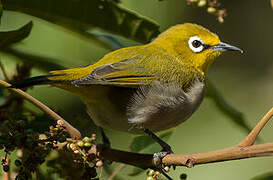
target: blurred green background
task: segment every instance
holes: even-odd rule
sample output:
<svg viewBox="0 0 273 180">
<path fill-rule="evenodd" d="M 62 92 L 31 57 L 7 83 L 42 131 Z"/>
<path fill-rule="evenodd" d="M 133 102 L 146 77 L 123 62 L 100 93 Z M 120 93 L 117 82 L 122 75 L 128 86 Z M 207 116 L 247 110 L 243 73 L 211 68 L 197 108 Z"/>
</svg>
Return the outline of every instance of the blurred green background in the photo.
<svg viewBox="0 0 273 180">
<path fill-rule="evenodd" d="M 272 50 L 273 34 L 273 12 L 268 1 L 251 0 L 247 1 L 220 1 L 228 11 L 228 16 L 223 24 L 219 24 L 214 16 L 210 15 L 203 9 L 186 5 L 186 0 L 165 0 L 161 2 L 154 0 L 122 0 L 122 6 L 133 10 L 158 22 L 162 31 L 173 25 L 188 22 L 196 23 L 204 26 L 219 35 L 222 41 L 244 49 L 244 54 L 232 53 L 226 53 L 217 59 L 210 71 L 208 77 L 230 104 L 243 113 L 249 125 L 253 127 L 258 121 L 273 105 L 273 54 Z M 58 60 L 58 63 L 65 67 L 74 67 L 87 65 L 96 61 L 111 50 L 99 46 L 93 41 L 64 28 L 32 16 L 10 11 L 4 11 L 0 27 L 1 31 L 16 29 L 33 19 L 34 25 L 32 31 L 28 38 L 12 47 L 18 50 Z M 241 141 L 248 133 L 239 127 L 217 108 L 211 99 L 206 98 L 196 113 L 182 125 L 178 126 L 168 142 L 176 153 L 190 153 L 214 150 L 234 145 Z M 265 157 L 201 165 L 188 169 L 184 167 L 178 167 L 176 171 L 172 171 L 168 174 L 178 180 L 181 173 L 186 173 L 189 180 L 203 179 L 210 180 L 250 179 L 256 176 L 273 171 L 273 157 Z M 27 91 L 32 95 L 57 111 L 66 119 L 79 128 L 86 134 L 91 134 L 94 129 L 85 113 L 85 107 L 76 96 L 62 90 L 45 86 L 40 86 Z M 133 136 L 123 133 L 107 131 L 113 147 L 127 150 Z M 7 53 L 0 52 L 1 61 L 7 68 L 10 76 L 15 64 L 21 60 Z M 262 142 L 272 142 L 273 138 L 272 122 L 269 122 L 260 135 Z M 115 36 L 121 43 L 127 46 L 139 44 L 130 40 Z M 130 168 L 123 168 L 117 176 L 127 179 Z M 37 68 L 32 70 L 32 75 L 39 75 L 48 73 Z M 131 179 L 144 179 L 147 174 L 143 174 Z M 26 105 L 38 112 L 31 104 Z M 80 128 L 89 125 L 90 128 Z M 101 175 L 104 177 L 104 170 Z"/>
</svg>

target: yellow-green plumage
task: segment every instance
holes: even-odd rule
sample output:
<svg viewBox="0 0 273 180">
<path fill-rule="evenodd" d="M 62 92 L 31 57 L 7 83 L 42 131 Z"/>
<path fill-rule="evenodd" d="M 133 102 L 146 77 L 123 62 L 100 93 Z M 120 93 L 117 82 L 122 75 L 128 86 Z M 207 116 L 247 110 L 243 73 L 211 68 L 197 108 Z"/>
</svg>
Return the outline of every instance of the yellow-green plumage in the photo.
<svg viewBox="0 0 273 180">
<path fill-rule="evenodd" d="M 208 66 L 215 57 L 219 55 L 219 51 L 211 54 L 212 49 L 207 52 L 198 54 L 193 53 L 190 49 L 184 48 L 182 47 L 187 47 L 183 37 L 198 35 L 206 42 L 212 45 L 217 45 L 220 41 L 217 36 L 206 29 L 194 24 L 185 24 L 181 25 L 178 25 L 171 28 L 160 35 L 152 42 L 146 45 L 124 48 L 114 51 L 106 55 L 96 63 L 84 68 L 77 68 L 50 72 L 53 74 L 65 74 L 62 76 L 49 78 L 53 80 L 76 80 L 84 77 L 91 73 L 93 70 L 106 64 L 112 64 L 129 59 L 133 61 L 125 62 L 120 66 L 116 68 L 122 71 L 107 74 L 99 78 L 114 77 L 136 75 L 146 75 L 157 76 L 155 79 L 161 79 L 165 81 L 172 80 L 174 79 L 182 84 L 188 83 L 195 75 L 199 74 L 200 76 L 204 76 L 204 74 L 207 70 Z M 119 79 L 119 82 L 109 83 L 121 86 L 126 86 L 137 85 L 146 84 L 151 82 L 146 78 L 127 78 L 123 79 Z M 148 79 L 155 80 L 152 77 Z"/>
<path fill-rule="evenodd" d="M 96 63 L 86 67 L 49 72 L 53 75 L 47 77 L 50 84 L 67 90 L 80 96 L 87 106 L 87 109 L 91 117 L 97 125 L 101 127 L 136 133 L 141 131 L 139 127 L 148 128 L 153 131 L 157 131 L 167 129 L 177 125 L 187 119 L 197 108 L 204 97 L 205 77 L 206 73 L 210 65 L 216 57 L 220 55 L 221 51 L 230 50 L 240 50 L 225 43 L 221 43 L 217 35 L 198 25 L 186 23 L 188 24 L 178 25 L 172 27 L 158 36 L 154 41 L 146 45 L 124 48 L 111 52 L 106 55 Z M 44 83 L 47 81 L 40 81 Z"/>
</svg>

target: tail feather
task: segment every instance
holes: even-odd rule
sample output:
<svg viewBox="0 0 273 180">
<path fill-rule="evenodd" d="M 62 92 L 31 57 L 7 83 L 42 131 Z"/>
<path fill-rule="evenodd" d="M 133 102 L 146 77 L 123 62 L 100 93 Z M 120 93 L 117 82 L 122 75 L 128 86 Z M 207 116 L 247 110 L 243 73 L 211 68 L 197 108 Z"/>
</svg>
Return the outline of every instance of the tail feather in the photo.
<svg viewBox="0 0 273 180">
<path fill-rule="evenodd" d="M 49 84 L 55 81 L 49 79 L 49 77 L 55 76 L 57 75 L 41 75 L 43 76 L 38 76 L 25 79 L 17 83 L 13 83 L 10 87 L 11 88 L 23 88 L 36 85 Z"/>
<path fill-rule="evenodd" d="M 11 88 L 23 88 L 36 85 L 48 84 L 52 84 L 62 82 L 70 82 L 79 79 L 88 75 L 89 73 L 88 67 L 84 67 L 82 68 L 77 68 L 62 70 L 55 71 L 51 71 L 49 75 L 45 75 L 28 78 L 19 82 L 12 84 Z"/>
</svg>

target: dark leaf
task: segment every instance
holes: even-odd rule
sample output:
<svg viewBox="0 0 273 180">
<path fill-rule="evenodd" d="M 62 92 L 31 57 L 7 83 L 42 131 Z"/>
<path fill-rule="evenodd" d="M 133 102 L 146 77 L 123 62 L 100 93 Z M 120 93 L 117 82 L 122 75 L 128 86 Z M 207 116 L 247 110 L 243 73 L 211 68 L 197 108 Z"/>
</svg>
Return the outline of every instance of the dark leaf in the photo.
<svg viewBox="0 0 273 180">
<path fill-rule="evenodd" d="M 207 91 L 206 96 L 212 98 L 212 99 L 216 104 L 220 111 L 221 111 L 225 114 L 230 117 L 232 121 L 236 123 L 236 124 L 244 129 L 248 132 L 252 131 L 251 130 L 251 128 L 247 123 L 242 113 L 240 112 L 228 103 L 226 101 L 220 93 L 213 85 L 208 79 L 207 84 Z"/>
<path fill-rule="evenodd" d="M 26 38 L 30 33 L 33 25 L 32 21 L 31 21 L 22 27 L 20 29 L 6 32 L 0 32 L 0 48 L 2 48 L 8 46 L 12 44 L 20 41 Z"/>
<path fill-rule="evenodd" d="M 125 47 L 124 45 L 119 42 L 116 38 L 110 35 L 104 34 L 93 34 L 95 33 L 91 34 L 97 39 L 106 44 L 109 44 L 112 50 L 120 49 L 121 48 Z"/>
<path fill-rule="evenodd" d="M 140 42 L 147 42 L 159 34 L 159 25 L 153 21 L 145 17 L 143 17 L 134 12 L 131 11 L 120 6 L 117 2 L 108 0 L 76 0 L 78 1 L 72 0 L 49 0 L 45 1 L 41 0 L 9 0 L 5 2 L 4 7 L 9 10 L 13 10 L 18 11 L 32 15 L 49 21 L 54 23 L 68 27 L 73 30 L 79 31 L 87 31 L 91 27 L 97 27 L 126 37 Z"/>
<path fill-rule="evenodd" d="M 34 132 L 43 133 L 46 131 L 49 131 L 49 127 L 52 125 L 56 124 L 56 122 L 51 118 L 47 115 L 45 114 L 41 114 L 43 115 L 39 115 L 35 116 L 35 117 L 31 122 L 27 124 L 28 125 L 24 127 L 27 129 L 32 129 L 36 131 Z"/>
<path fill-rule="evenodd" d="M 259 175 L 251 179 L 252 180 L 273 180 L 273 174 L 271 171 L 270 173 L 266 173 L 261 175 Z"/>
<path fill-rule="evenodd" d="M 3 49 L 2 52 L 9 54 L 13 54 L 12 55 L 17 57 L 24 62 L 28 63 L 32 65 L 38 69 L 44 70 L 46 71 L 56 69 L 65 69 L 65 67 L 57 63 L 60 63 L 65 62 L 58 59 L 55 59 L 47 57 L 43 57 L 39 55 L 32 54 L 8 47 L 8 48 Z"/>
</svg>

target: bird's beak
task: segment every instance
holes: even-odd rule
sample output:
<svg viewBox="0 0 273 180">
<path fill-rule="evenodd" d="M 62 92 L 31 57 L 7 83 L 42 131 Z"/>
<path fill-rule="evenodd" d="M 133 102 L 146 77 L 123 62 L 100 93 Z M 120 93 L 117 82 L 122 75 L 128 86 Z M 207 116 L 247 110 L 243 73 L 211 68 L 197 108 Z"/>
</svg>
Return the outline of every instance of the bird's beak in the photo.
<svg viewBox="0 0 273 180">
<path fill-rule="evenodd" d="M 243 52 L 244 51 L 239 48 L 231 45 L 230 45 L 226 43 L 220 42 L 220 43 L 214 46 L 209 47 L 215 51 L 240 51 L 242 54 Z"/>
</svg>

